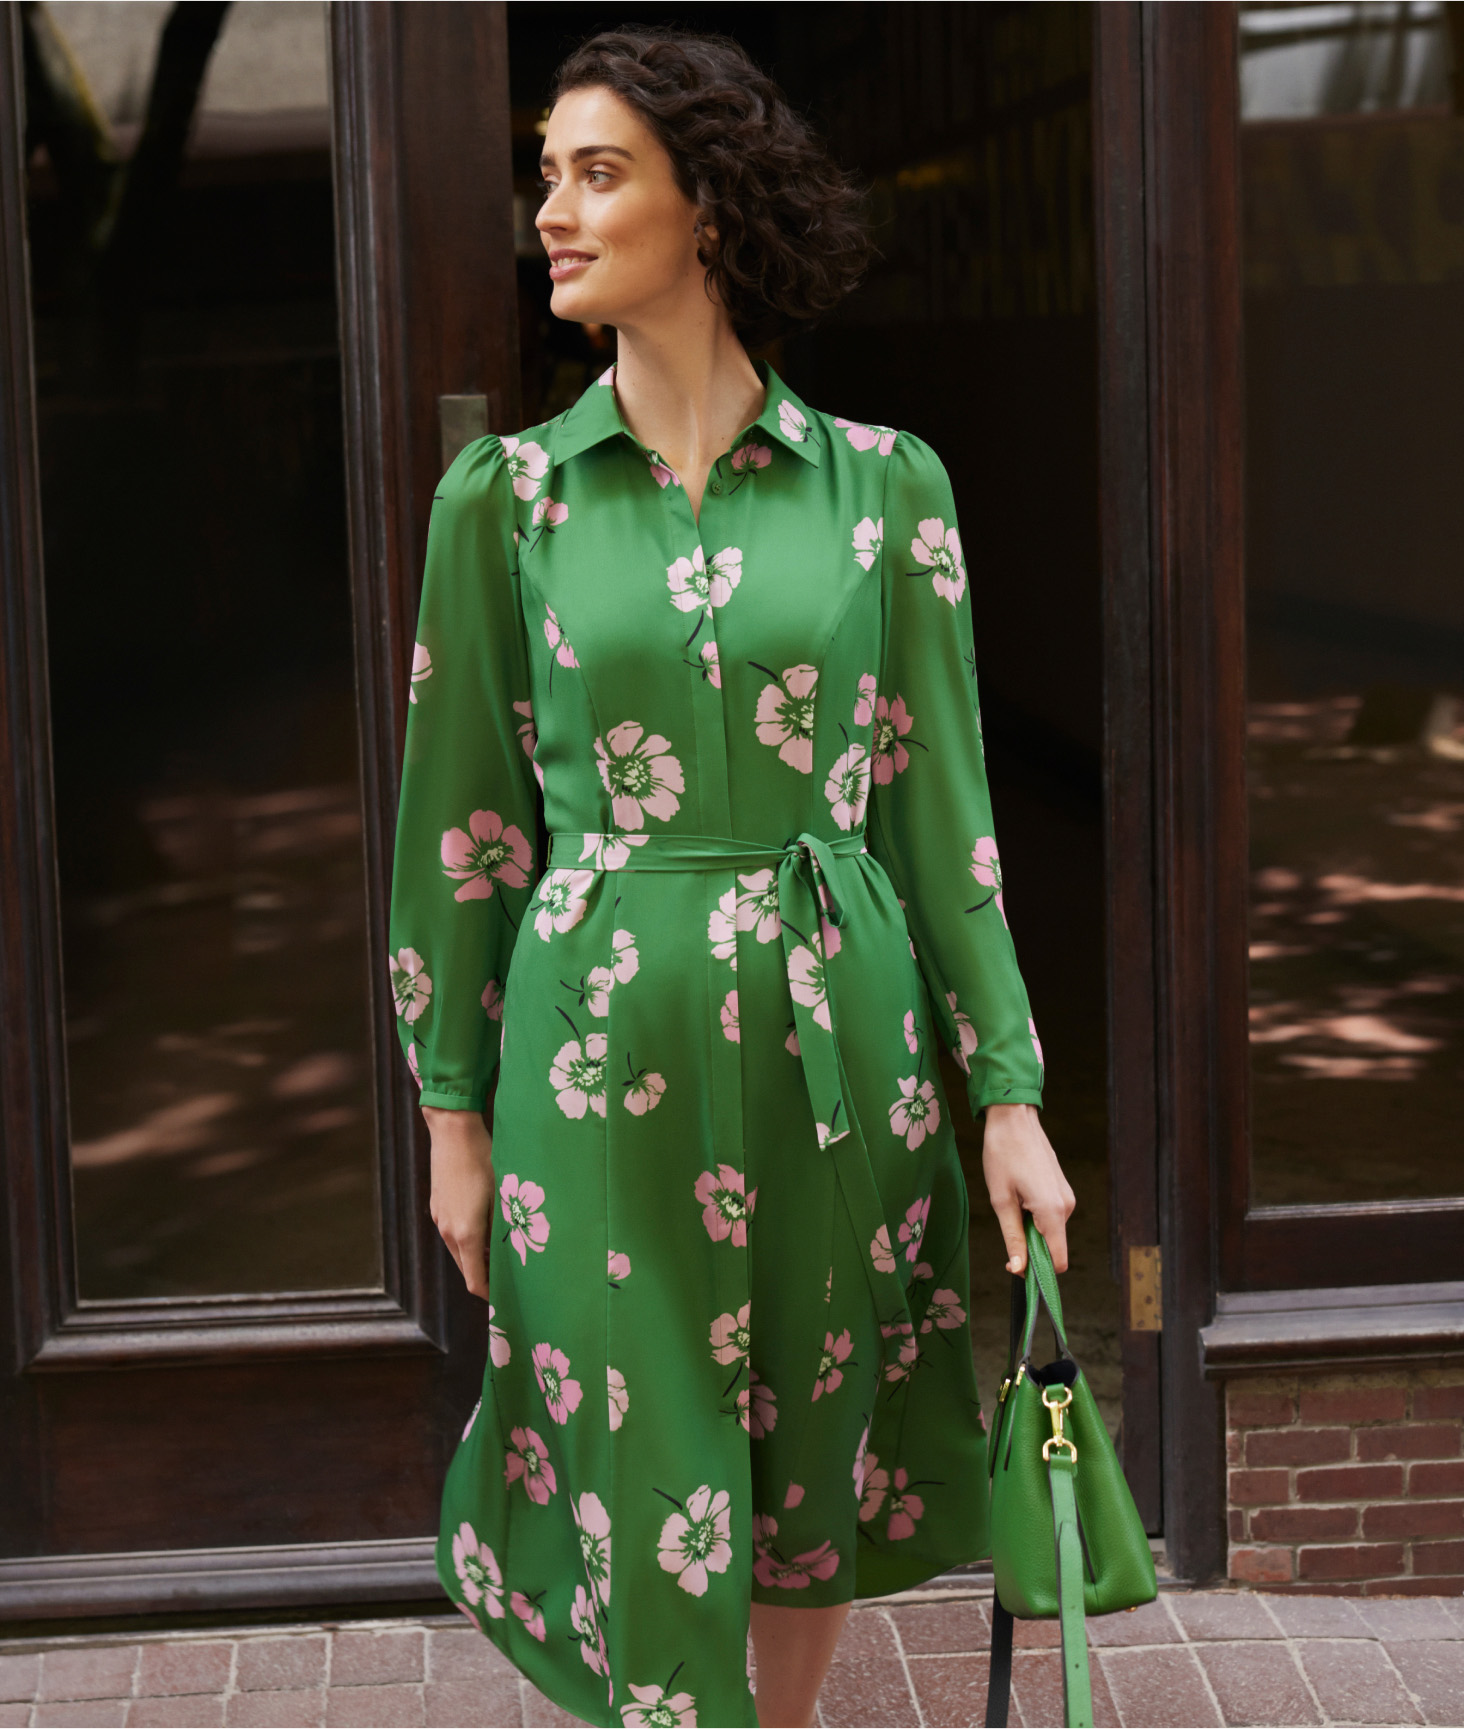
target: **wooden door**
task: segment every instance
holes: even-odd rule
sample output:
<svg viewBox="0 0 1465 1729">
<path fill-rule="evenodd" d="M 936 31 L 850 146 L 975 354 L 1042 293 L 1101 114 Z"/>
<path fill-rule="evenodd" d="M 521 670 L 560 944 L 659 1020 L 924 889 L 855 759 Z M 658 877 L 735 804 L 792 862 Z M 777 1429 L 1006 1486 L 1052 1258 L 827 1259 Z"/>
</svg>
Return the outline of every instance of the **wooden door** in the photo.
<svg viewBox="0 0 1465 1729">
<path fill-rule="evenodd" d="M 122 546 L 134 501 L 115 487 L 129 449 L 50 437 L 52 338 L 41 343 L 27 258 L 26 40 L 19 6 L 0 8 L 0 678 L 0 1131 L 6 1172 L 0 1310 L 0 1615 L 7 1620 L 435 1596 L 432 1554 L 440 1479 L 482 1375 L 486 1314 L 465 1292 L 428 1218 L 426 1141 L 411 1077 L 399 1057 L 385 948 L 390 859 L 420 573 L 431 494 L 454 436 L 517 424 L 518 381 L 504 5 L 331 5 L 327 71 L 337 322 L 299 340 L 312 390 L 250 458 L 272 474 L 279 446 L 323 416 L 319 368 L 339 367 L 336 467 L 305 474 L 302 495 L 324 488 L 343 503 L 339 572 L 320 549 L 307 568 L 323 622 L 264 618 L 279 653 L 254 664 L 264 699 L 241 712 L 279 714 L 312 631 L 339 650 L 345 706 L 297 704 L 275 742 L 281 762 L 313 761 L 350 731 L 350 763 L 325 801 L 267 783 L 220 792 L 153 799 L 138 830 L 187 863 L 199 834 L 224 849 L 169 875 L 169 855 L 134 863 L 142 887 L 103 896 L 78 889 L 98 851 L 77 841 L 97 812 L 75 761 L 131 734 L 125 677 L 112 711 L 76 714 L 85 692 L 112 677 L 105 634 L 124 640 L 165 575 L 166 547 L 133 588 L 72 558 L 68 536 L 105 533 Z M 233 897 L 228 927 L 239 969 L 203 978 L 214 1019 L 147 1040 L 148 1082 L 179 1094 L 139 1121 L 105 1119 L 89 1036 L 124 1041 L 155 1011 L 127 994 L 145 955 L 153 976 L 193 980 L 216 896 Z M 221 1249 L 196 1282 L 139 1282 L 138 1264 L 163 1265 L 163 1226 L 142 1249 L 117 1237 L 146 1164 L 152 1208 L 257 1170 L 278 1174 L 237 1191 L 251 1223 L 214 1208 Z M 264 1014 L 230 996 L 289 913 L 290 894 L 239 886 L 240 857 L 282 871 L 293 850 L 328 858 L 332 896 L 311 903 L 320 947 L 281 963 Z M 188 554 L 204 574 L 234 570 L 237 544 L 278 501 L 243 468 L 236 439 L 214 509 L 190 518 Z M 168 616 L 181 644 L 164 670 L 202 705 L 212 677 L 188 643 L 227 644 L 232 607 L 256 629 L 255 599 L 200 580 Z M 145 365 L 113 376 L 114 397 L 142 392 L 148 414 L 176 400 L 178 348 L 209 314 L 204 296 L 152 325 Z M 293 1261 L 270 1234 L 324 1135 L 339 1151 L 299 1215 L 313 1233 Z M 359 1051 L 278 1050 L 293 1016 L 310 1013 L 359 1026 Z M 232 239 L 188 232 L 185 189 L 145 236 L 157 259 Z M 260 775 L 257 729 L 187 743 L 216 779 L 231 749 Z M 197 423 L 207 432 L 251 411 L 222 371 Z M 249 1113 L 254 1144 L 207 1149 L 198 1125 Z M 175 947 L 159 976 L 154 943 L 116 946 L 144 907 Z M 360 958 L 338 989 L 319 988 L 329 943 Z M 97 502 L 47 519 L 45 500 L 76 495 L 81 460 Z M 91 686 L 70 660 L 78 615 L 90 621 Z M 106 1015 L 81 1024 L 81 977 L 105 995 Z M 282 541 L 255 556 L 261 585 L 296 548 Z M 194 1083 L 206 1064 L 234 1066 L 229 1090 Z M 69 594 L 47 561 L 58 546 L 81 587 Z M 254 309 L 229 338 L 282 323 Z M 179 6 L 181 31 L 221 9 Z M 163 414 L 179 473 L 195 474 Z M 270 1123 L 302 1135 L 283 1155 Z"/>
</svg>

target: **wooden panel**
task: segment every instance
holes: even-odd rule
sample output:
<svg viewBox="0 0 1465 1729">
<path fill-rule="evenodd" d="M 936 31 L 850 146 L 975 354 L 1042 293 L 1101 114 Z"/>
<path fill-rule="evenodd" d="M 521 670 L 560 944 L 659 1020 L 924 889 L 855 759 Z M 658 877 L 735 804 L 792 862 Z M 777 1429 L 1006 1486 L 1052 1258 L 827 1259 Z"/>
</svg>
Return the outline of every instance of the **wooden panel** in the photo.
<svg viewBox="0 0 1465 1729">
<path fill-rule="evenodd" d="M 1459 1200 L 1390 1202 L 1268 1208 L 1252 1211 L 1242 1220 L 1240 1264 L 1232 1288 L 1239 1290 L 1298 1289 L 1347 1280 L 1349 1284 L 1388 1284 L 1399 1279 L 1440 1280 L 1459 1277 L 1465 1205 Z"/>
<path fill-rule="evenodd" d="M 486 1343 L 485 1307 L 466 1293 L 427 1216 L 428 1170 L 416 1093 L 397 1046 L 385 955 L 389 875 L 420 568 L 439 460 L 436 402 L 440 393 L 485 394 L 500 424 L 517 413 L 517 350 L 504 6 L 333 5 L 333 111 L 353 604 L 362 755 L 385 1290 L 153 1303 L 76 1303 L 67 1208 L 65 1081 L 49 775 L 43 576 L 31 380 L 18 8 L 0 10 L 0 672 L 0 1127 L 6 1164 L 0 1244 L 0 1473 L 21 1491 L 0 1497 L 0 1592 L 36 1583 L 35 1615 L 91 1612 L 440 1595 L 429 1552 L 445 1465 L 481 1379 Z M 344 1544 L 386 1543 L 375 1564 L 353 1571 Z"/>
<path fill-rule="evenodd" d="M 1153 685 L 1157 859 L 1159 1161 L 1164 1280 L 1163 1334 L 1165 1527 L 1168 1550 L 1178 1576 L 1197 1581 L 1219 1576 L 1225 1563 L 1223 1431 L 1217 1390 L 1203 1379 L 1195 1339 L 1210 1317 L 1217 1278 L 1213 1174 L 1227 1169 L 1246 1132 L 1246 843 L 1243 756 L 1244 632 L 1241 602 L 1240 297 L 1236 187 L 1237 92 L 1235 8 L 1185 2 L 1145 7 L 1143 30 L 1147 96 L 1146 193 L 1152 224 L 1147 254 L 1150 313 L 1151 483 L 1155 673 Z"/>
<path fill-rule="evenodd" d="M 1093 87 L 1097 322 L 1099 330 L 1101 543 L 1103 568 L 1109 1148 L 1116 1273 L 1123 1279 L 1131 1249 L 1159 1243 L 1156 1130 L 1154 884 L 1155 817 L 1150 702 L 1152 659 L 1145 201 L 1139 4 L 1117 3 L 1092 8 L 1095 33 Z M 1162 1529 L 1160 1367 L 1160 1334 L 1126 1325 L 1121 1333 L 1123 1466 L 1147 1531 Z"/>
</svg>

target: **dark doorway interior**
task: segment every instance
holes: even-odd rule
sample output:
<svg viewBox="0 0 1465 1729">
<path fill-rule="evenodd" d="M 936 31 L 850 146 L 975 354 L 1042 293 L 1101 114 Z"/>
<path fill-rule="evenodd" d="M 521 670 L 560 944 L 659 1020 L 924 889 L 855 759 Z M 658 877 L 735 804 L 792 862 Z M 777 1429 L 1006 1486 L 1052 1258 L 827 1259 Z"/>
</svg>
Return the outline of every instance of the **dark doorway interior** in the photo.
<svg viewBox="0 0 1465 1729">
<path fill-rule="evenodd" d="M 822 409 L 917 432 L 940 452 L 954 484 L 971 582 L 988 765 L 1016 941 L 1048 1065 L 1044 1124 L 1080 1199 L 1073 1225 L 1073 1270 L 1064 1283 L 1074 1343 L 1113 1426 L 1119 1425 L 1119 1291 L 1114 1275 L 1107 1158 L 1101 761 L 1102 719 L 1090 105 L 1090 7 L 1045 5 L 638 8 L 635 19 L 724 31 L 741 41 L 829 137 L 840 160 L 870 185 L 882 258 L 861 290 L 819 330 L 775 347 L 769 357 L 795 390 Z M 562 325 L 550 317 L 541 245 L 532 227 L 540 116 L 554 64 L 583 36 L 627 21 L 599 7 L 518 2 L 509 6 L 526 425 L 562 410 L 613 355 L 613 334 Z M 983 1394 L 990 1399 L 1005 1351 L 1007 1294 L 1001 1241 L 985 1199 L 977 1128 L 965 1123 L 964 1154 L 973 1201 L 973 1333 Z M 962 1075 L 947 1058 L 942 1066 L 949 1099 L 963 1098 Z"/>
</svg>

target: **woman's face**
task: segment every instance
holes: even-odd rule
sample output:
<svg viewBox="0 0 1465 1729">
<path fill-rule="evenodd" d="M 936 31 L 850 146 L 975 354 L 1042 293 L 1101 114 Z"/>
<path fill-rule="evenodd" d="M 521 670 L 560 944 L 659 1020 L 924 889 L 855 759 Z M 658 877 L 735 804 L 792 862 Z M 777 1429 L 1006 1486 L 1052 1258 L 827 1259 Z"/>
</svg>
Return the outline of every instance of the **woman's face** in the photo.
<svg viewBox="0 0 1465 1729">
<path fill-rule="evenodd" d="M 535 221 L 551 261 L 551 311 L 562 319 L 628 328 L 672 317 L 692 294 L 706 302 L 705 267 L 697 258 L 698 245 L 713 232 L 694 233 L 699 211 L 676 184 L 670 156 L 651 130 L 626 102 L 608 88 L 589 86 L 569 91 L 556 102 L 550 115 L 540 164 L 546 195 Z"/>
</svg>

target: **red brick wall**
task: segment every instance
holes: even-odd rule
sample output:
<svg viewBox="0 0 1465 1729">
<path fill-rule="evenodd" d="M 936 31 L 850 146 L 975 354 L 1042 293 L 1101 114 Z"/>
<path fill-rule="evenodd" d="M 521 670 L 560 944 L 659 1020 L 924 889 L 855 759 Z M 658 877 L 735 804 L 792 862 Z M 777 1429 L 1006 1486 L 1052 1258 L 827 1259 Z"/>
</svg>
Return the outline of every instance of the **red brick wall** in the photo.
<svg viewBox="0 0 1465 1729">
<path fill-rule="evenodd" d="M 1229 1573 L 1236 1582 L 1268 1588 L 1373 1595 L 1460 1593 L 1462 1586 L 1462 1380 L 1460 1370 L 1403 1369 L 1328 1375 L 1290 1374 L 1236 1378 L 1227 1385 Z"/>
</svg>

